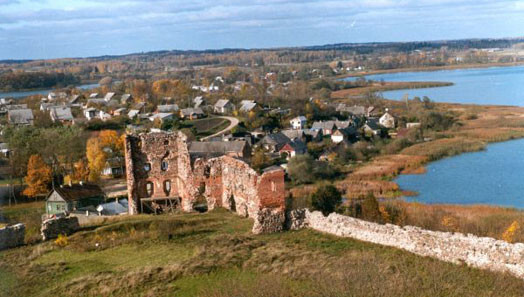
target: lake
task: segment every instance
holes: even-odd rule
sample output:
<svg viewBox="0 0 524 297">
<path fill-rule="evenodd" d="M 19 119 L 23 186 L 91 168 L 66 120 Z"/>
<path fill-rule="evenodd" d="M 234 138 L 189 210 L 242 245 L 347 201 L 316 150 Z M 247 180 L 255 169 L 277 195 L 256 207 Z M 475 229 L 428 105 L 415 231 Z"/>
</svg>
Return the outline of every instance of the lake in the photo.
<svg viewBox="0 0 524 297">
<path fill-rule="evenodd" d="M 0 98 L 23 98 L 29 96 L 41 94 L 42 95 L 47 96 L 48 93 L 55 91 L 55 89 L 45 89 L 43 90 L 22 91 L 14 92 L 0 92 Z M 97 87 L 100 85 L 97 83 L 93 84 L 87 84 L 76 86 L 76 88 L 87 90 L 88 89 L 92 89 Z"/>
<path fill-rule="evenodd" d="M 468 69 L 451 70 L 420 72 L 404 72 L 374 75 L 365 76 L 368 79 L 390 81 L 434 81 L 453 82 L 454 86 L 420 89 L 400 90 L 383 92 L 384 98 L 399 100 L 407 93 L 410 98 L 427 96 L 432 100 L 438 102 L 464 103 L 471 104 L 485 104 L 508 105 L 524 106 L 524 66 L 514 66 L 512 67 L 499 67 Z"/>
<path fill-rule="evenodd" d="M 520 208 L 524 209 L 524 161 L 524 139 L 520 139 L 488 145 L 487 150 L 479 152 L 460 154 L 462 155 L 444 159 L 431 163 L 427 167 L 427 173 L 419 175 L 401 175 L 395 180 L 403 190 L 410 190 L 418 192 L 419 196 L 405 198 L 409 201 L 417 201 L 432 204 L 436 203 L 451 204 L 484 204 Z"/>
</svg>

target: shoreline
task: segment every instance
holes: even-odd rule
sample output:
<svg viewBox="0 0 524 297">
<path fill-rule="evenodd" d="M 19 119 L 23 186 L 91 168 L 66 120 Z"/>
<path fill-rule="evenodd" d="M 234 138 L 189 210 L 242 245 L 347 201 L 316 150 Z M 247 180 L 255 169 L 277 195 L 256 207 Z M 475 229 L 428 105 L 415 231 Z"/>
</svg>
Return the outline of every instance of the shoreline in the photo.
<svg viewBox="0 0 524 297">
<path fill-rule="evenodd" d="M 362 72 L 352 73 L 336 76 L 336 79 L 341 79 L 351 77 L 357 77 L 373 75 L 386 74 L 394 73 L 411 72 L 430 72 L 452 70 L 456 70 L 477 69 L 482 68 L 503 67 L 507 67 L 524 66 L 524 62 L 516 62 L 514 63 L 499 63 L 477 64 L 450 65 L 442 66 L 415 67 L 405 68 L 390 69 L 361 71 Z"/>
<path fill-rule="evenodd" d="M 36 88 L 30 89 L 10 90 L 4 90 L 0 89 L 0 93 L 15 93 L 30 92 L 49 91 L 56 90 L 67 89 L 70 87 L 68 86 L 62 87 L 58 87 L 54 86 L 56 87 Z M 95 81 L 91 82 L 87 81 L 88 82 L 82 82 L 73 86 L 73 88 L 78 88 L 79 86 L 90 85 L 98 84 L 99 83 Z"/>
</svg>

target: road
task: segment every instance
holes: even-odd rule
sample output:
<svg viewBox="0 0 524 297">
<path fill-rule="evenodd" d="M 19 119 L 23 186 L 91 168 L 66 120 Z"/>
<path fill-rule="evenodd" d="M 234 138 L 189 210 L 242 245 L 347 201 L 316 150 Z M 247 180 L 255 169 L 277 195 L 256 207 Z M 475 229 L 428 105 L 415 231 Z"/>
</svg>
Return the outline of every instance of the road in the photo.
<svg viewBox="0 0 524 297">
<path fill-rule="evenodd" d="M 206 137 L 202 138 L 201 141 L 205 141 L 213 137 L 219 136 L 224 134 L 227 132 L 228 132 L 234 128 L 239 124 L 239 120 L 238 119 L 234 117 L 224 116 L 220 116 L 216 118 L 220 118 L 228 120 L 230 123 L 230 125 L 224 129 L 216 133 Z"/>
</svg>

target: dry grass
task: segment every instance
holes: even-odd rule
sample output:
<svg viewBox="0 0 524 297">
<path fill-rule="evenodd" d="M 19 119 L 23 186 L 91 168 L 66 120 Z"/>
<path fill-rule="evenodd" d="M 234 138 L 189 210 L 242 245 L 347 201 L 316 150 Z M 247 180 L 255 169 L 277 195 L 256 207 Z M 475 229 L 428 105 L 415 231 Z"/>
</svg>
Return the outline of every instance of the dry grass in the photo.
<svg viewBox="0 0 524 297">
<path fill-rule="evenodd" d="M 417 256 L 395 249 L 327 235 L 309 230 L 257 236 L 250 234 L 251 222 L 224 211 L 205 214 L 191 214 L 172 216 L 145 216 L 129 217 L 69 236 L 69 245 L 61 248 L 51 242 L 0 252 L 1 293 L 8 296 L 250 296 L 463 296 L 521 296 L 524 286 L 522 281 L 511 276 L 455 265 Z"/>
</svg>

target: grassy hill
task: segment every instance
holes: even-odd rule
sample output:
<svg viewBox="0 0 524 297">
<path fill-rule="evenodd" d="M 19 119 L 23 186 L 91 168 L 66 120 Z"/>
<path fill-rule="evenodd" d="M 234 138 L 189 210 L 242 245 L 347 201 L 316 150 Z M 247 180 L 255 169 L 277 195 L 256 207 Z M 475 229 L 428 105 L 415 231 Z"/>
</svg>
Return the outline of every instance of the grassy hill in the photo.
<svg viewBox="0 0 524 297">
<path fill-rule="evenodd" d="M 69 237 L 67 245 L 60 247 L 52 241 L 0 252 L 0 296 L 225 296 L 523 296 L 524 282 L 511 276 L 446 263 L 413 255 L 400 250 L 327 235 L 308 230 L 256 236 L 250 233 L 252 222 L 223 210 L 217 210 L 204 214 L 190 214 L 123 217 L 87 228 Z"/>
</svg>

